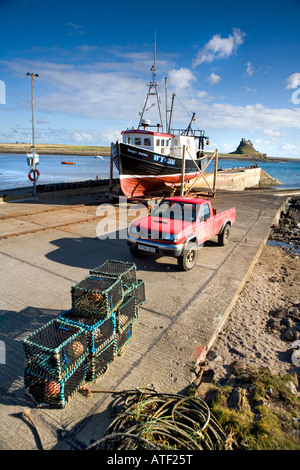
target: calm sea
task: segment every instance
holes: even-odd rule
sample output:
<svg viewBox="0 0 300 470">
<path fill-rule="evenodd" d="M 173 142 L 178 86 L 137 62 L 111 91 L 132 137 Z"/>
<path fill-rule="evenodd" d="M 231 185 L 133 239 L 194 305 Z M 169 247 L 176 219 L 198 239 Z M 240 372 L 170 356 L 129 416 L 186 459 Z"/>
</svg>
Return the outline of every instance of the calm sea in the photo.
<svg viewBox="0 0 300 470">
<path fill-rule="evenodd" d="M 62 182 L 79 181 L 100 178 L 109 178 L 110 174 L 110 157 L 104 157 L 102 159 L 90 156 L 40 155 L 37 168 L 40 173 L 38 184 L 58 183 Z M 24 187 L 33 185 L 28 178 L 29 167 L 27 163 L 27 156 L 20 154 L 0 154 L 0 190 Z M 258 165 L 270 175 L 282 182 L 281 188 L 291 189 L 294 188 L 300 188 L 300 162 L 291 162 L 262 162 Z M 245 167 L 257 162 L 243 162 L 235 160 L 222 160 L 220 159 L 218 163 L 218 169 L 224 168 Z M 71 161 L 76 163 L 69 165 L 62 164 L 61 161 Z M 118 177 L 118 170 L 114 167 L 113 173 L 114 177 Z"/>
</svg>

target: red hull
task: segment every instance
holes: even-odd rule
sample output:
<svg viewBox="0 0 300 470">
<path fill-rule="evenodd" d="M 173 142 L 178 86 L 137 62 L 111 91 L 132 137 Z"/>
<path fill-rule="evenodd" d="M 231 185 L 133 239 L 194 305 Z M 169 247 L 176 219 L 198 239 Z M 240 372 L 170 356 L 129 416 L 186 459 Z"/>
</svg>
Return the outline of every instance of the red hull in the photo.
<svg viewBox="0 0 300 470">
<path fill-rule="evenodd" d="M 124 175 L 120 176 L 120 183 L 121 189 L 124 195 L 128 197 L 140 197 L 157 192 L 162 191 L 168 187 L 173 186 L 177 186 L 181 184 L 182 180 L 181 174 L 173 174 L 175 175 L 152 176 Z M 192 174 L 190 173 L 185 175 L 184 182 L 188 181 L 198 176 L 200 174 L 196 172 Z"/>
</svg>

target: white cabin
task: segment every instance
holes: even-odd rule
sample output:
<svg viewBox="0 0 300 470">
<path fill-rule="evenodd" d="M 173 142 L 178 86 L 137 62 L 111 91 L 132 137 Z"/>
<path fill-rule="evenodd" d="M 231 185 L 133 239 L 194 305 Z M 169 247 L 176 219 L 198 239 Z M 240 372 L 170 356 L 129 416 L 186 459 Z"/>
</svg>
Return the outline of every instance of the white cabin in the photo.
<svg viewBox="0 0 300 470">
<path fill-rule="evenodd" d="M 197 158 L 197 152 L 195 138 L 190 135 L 175 135 L 138 129 L 128 129 L 122 132 L 123 142 L 127 144 L 143 148 L 163 155 L 174 156 L 178 158 L 182 157 L 183 146 L 186 146 L 185 157 L 186 159 L 193 158 L 193 159 Z"/>
</svg>

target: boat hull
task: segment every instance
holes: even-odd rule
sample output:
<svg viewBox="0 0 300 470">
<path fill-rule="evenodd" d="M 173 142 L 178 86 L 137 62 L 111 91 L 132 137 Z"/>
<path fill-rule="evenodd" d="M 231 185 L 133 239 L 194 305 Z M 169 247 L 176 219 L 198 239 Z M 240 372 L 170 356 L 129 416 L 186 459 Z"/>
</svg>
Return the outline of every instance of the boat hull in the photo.
<svg viewBox="0 0 300 470">
<path fill-rule="evenodd" d="M 182 182 L 182 159 L 167 155 L 156 153 L 149 150 L 118 142 L 112 146 L 112 154 L 114 162 L 119 171 L 121 191 L 128 197 L 137 197 L 150 195 L 156 192 L 162 191 L 168 187 L 173 186 L 179 186 Z M 199 175 L 199 171 L 194 162 L 190 159 L 185 159 L 185 170 L 184 181 L 187 182 Z M 207 159 L 197 159 L 195 160 L 200 170 L 203 170 L 207 163 Z"/>
</svg>

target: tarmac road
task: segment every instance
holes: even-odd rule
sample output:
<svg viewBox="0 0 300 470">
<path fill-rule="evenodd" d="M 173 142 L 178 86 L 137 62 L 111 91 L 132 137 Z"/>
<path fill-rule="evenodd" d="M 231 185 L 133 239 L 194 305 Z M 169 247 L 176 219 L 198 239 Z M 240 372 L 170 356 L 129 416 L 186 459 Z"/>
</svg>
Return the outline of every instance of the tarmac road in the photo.
<svg viewBox="0 0 300 470">
<path fill-rule="evenodd" d="M 179 272 L 175 258 L 154 258 L 133 259 L 127 248 L 125 237 L 128 220 L 128 209 L 134 211 L 136 206 L 121 206 L 109 204 L 104 194 L 52 199 L 15 201 L 0 204 L 0 246 L 1 278 L 0 317 L 2 349 L 0 397 L 0 449 L 25 450 L 40 449 L 41 445 L 35 430 L 21 415 L 28 408 L 40 434 L 43 449 L 84 449 L 94 440 L 100 439 L 111 420 L 112 392 L 153 386 L 158 392 L 179 393 L 191 384 L 195 365 L 199 359 L 204 346 L 207 351 L 214 342 L 267 239 L 273 224 L 287 200 L 287 196 L 251 191 L 238 193 L 220 191 L 211 204 L 219 211 L 235 206 L 237 211 L 236 222 L 232 228 L 230 242 L 224 247 L 218 246 L 217 240 L 208 241 L 201 249 L 196 267 L 189 272 Z M 133 326 L 133 336 L 121 355 L 112 362 L 103 377 L 86 386 L 99 392 L 89 397 L 77 392 L 63 410 L 36 406 L 25 393 L 23 380 L 24 354 L 21 339 L 71 307 L 71 286 L 83 279 L 91 269 L 109 259 L 136 262 L 139 279 L 144 281 L 146 289 L 146 301 L 140 309 L 138 319 Z M 98 239 L 97 232 L 101 218 L 98 206 L 105 203 L 111 207 L 106 219 L 113 226 L 115 214 L 117 218 L 116 238 Z"/>
</svg>

